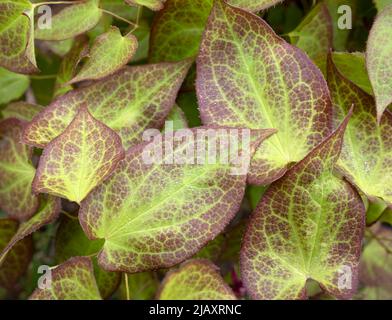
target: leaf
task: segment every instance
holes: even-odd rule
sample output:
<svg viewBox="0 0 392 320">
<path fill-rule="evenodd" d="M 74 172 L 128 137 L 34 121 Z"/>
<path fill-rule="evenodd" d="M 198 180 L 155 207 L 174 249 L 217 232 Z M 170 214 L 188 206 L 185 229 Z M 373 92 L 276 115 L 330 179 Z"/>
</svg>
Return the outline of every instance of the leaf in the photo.
<svg viewBox="0 0 392 320">
<path fill-rule="evenodd" d="M 0 129 L 0 208 L 6 212 L 11 217 L 22 221 L 27 219 L 33 215 L 38 207 L 39 203 L 37 196 L 32 194 L 31 185 L 36 171 L 31 162 L 32 148 L 25 145 L 20 142 L 24 125 L 24 122 L 16 119 L 6 119 L 1 122 Z"/>
<path fill-rule="evenodd" d="M 239 7 L 249 11 L 256 12 L 267 9 L 268 8 L 279 3 L 285 1 L 283 0 L 229 0 L 227 2 L 236 7 Z"/>
<path fill-rule="evenodd" d="M 175 105 L 169 114 L 165 124 L 165 130 L 169 130 L 168 125 L 168 121 L 172 123 L 172 130 L 176 130 L 181 129 L 188 128 L 188 126 L 186 118 L 184 112 L 176 105 Z"/>
<path fill-rule="evenodd" d="M 12 1 L 6 0 L 0 0 L 0 11 L 2 14 L 0 18 L 0 65 L 14 72 L 28 74 L 38 71 L 35 60 L 34 53 L 34 48 L 31 36 L 32 32 L 31 28 L 31 21 L 29 17 L 32 11 L 32 4 L 26 0 L 16 0 Z"/>
<path fill-rule="evenodd" d="M 36 27 L 35 32 L 35 38 L 41 40 L 65 40 L 81 34 L 93 28 L 99 21 L 102 15 L 102 11 L 99 7 L 99 0 L 88 0 L 78 4 L 68 6 L 52 17 L 52 23 L 51 28 L 45 29 Z"/>
<path fill-rule="evenodd" d="M 373 95 L 373 91 L 370 82 L 366 69 L 365 56 L 363 53 L 357 52 L 352 53 L 344 52 L 332 52 L 332 59 L 336 67 L 340 72 L 343 76 L 352 82 L 363 90 L 370 95 Z"/>
<path fill-rule="evenodd" d="M 61 221 L 61 222 L 57 231 L 55 241 L 55 256 L 57 263 L 61 263 L 75 256 L 91 256 L 97 253 L 102 246 L 103 242 L 102 240 L 89 240 L 84 233 L 76 217 L 75 220 L 65 217 Z M 97 264 L 96 258 L 93 258 L 94 274 L 101 296 L 105 299 L 110 297 L 115 292 L 119 285 L 121 280 L 121 273 L 107 272 L 100 268 Z"/>
<path fill-rule="evenodd" d="M 120 137 L 112 130 L 91 116 L 86 107 L 82 107 L 74 119 L 62 134 L 48 144 L 44 150 L 39 162 L 36 175 L 33 181 L 33 190 L 37 193 L 49 193 L 79 203 L 83 200 L 92 189 L 104 181 L 115 168 L 124 155 Z"/>
<path fill-rule="evenodd" d="M 174 103 L 177 93 L 190 65 L 189 60 L 176 63 L 165 63 L 131 67 L 127 67 L 112 76 L 86 87 L 71 92 L 61 97 L 55 101 L 33 120 L 26 128 L 24 135 L 25 142 L 39 147 L 43 147 L 63 132 L 75 116 L 81 106 L 87 105 L 92 115 L 98 120 L 104 123 L 119 134 L 126 149 L 141 141 L 141 133 L 148 128 L 161 128 Z"/>
<path fill-rule="evenodd" d="M 32 120 L 36 115 L 44 109 L 42 106 L 28 103 L 21 101 L 17 101 L 19 102 L 15 102 L 8 105 L 2 110 L 2 114 L 4 119 L 11 118 L 16 118 L 16 119 L 28 122 Z"/>
<path fill-rule="evenodd" d="M 74 257 L 52 270 L 52 282 L 50 288 L 42 289 L 37 288 L 30 297 L 31 300 L 99 300 L 101 299 L 93 272 L 93 266 L 91 260 L 85 257 Z"/>
<path fill-rule="evenodd" d="M 370 242 L 366 245 L 361 258 L 360 275 L 360 281 L 364 288 L 360 290 L 359 297 L 367 300 L 371 299 L 382 300 L 388 300 L 392 299 L 392 234 L 389 228 L 380 226 L 380 229 L 375 232 L 369 230 L 371 237 Z"/>
<path fill-rule="evenodd" d="M 167 274 L 160 287 L 157 297 L 160 300 L 236 300 L 236 296 L 228 285 L 224 281 L 219 273 L 219 268 L 207 260 L 190 260 L 180 266 L 179 270 L 173 270 Z"/>
<path fill-rule="evenodd" d="M 128 63 L 136 51 L 137 47 L 137 38 L 131 34 L 122 37 L 120 30 L 116 27 L 112 26 L 107 32 L 97 37 L 93 44 L 88 56 L 88 59 L 79 72 L 76 77 L 75 77 L 69 82 L 70 84 L 86 80 L 96 80 L 112 74 Z"/>
<path fill-rule="evenodd" d="M 83 229 L 90 239 L 104 239 L 105 243 L 98 256 L 99 265 L 106 270 L 133 273 L 172 266 L 192 256 L 211 240 L 217 236 L 232 219 L 239 208 L 244 194 L 246 179 L 246 174 L 233 175 L 233 163 L 228 161 L 224 163 L 218 158 L 215 164 L 209 164 L 205 161 L 194 163 L 195 159 L 189 156 L 193 163 L 184 164 L 170 163 L 173 157 L 184 157 L 184 151 L 197 146 L 197 159 L 203 159 L 203 153 L 209 145 L 213 146 L 221 139 L 229 139 L 227 130 L 213 130 L 216 134 L 208 139 L 206 144 L 204 135 L 211 131 L 209 127 L 203 127 L 199 129 L 187 129 L 179 134 L 188 134 L 193 139 L 187 138 L 183 142 L 173 139 L 173 152 L 165 152 L 161 162 L 152 155 L 152 164 L 144 160 L 149 151 L 160 149 L 162 141 L 169 141 L 173 135 L 172 131 L 157 135 L 152 142 L 146 142 L 135 146 L 127 151 L 125 158 L 108 180 L 99 186 L 82 202 L 79 217 Z M 252 132 L 251 152 L 262 141 L 274 132 L 270 130 L 259 130 Z M 239 152 L 242 156 L 246 151 L 240 146 Z M 243 137 L 244 131 L 239 131 L 239 137 Z M 248 168 L 244 162 L 243 170 Z"/>
<path fill-rule="evenodd" d="M 340 298 L 348 298 L 356 292 L 358 266 L 365 219 L 365 211 L 360 197 L 347 182 L 333 175 L 333 169 L 340 153 L 344 133 L 349 119 L 349 115 L 336 131 L 308 154 L 306 158 L 291 168 L 284 177 L 270 186 L 252 215 L 245 234 L 241 251 L 241 273 L 246 288 L 253 299 L 293 299 L 306 297 L 305 286 L 308 279 L 316 280 L 326 292 Z"/>
<path fill-rule="evenodd" d="M 392 4 L 392 0 L 373 0 L 373 1 L 375 4 L 378 11 L 381 11 L 386 7 Z"/>
<path fill-rule="evenodd" d="M 391 166 L 392 148 L 391 134 L 392 126 L 392 114 L 387 110 L 378 127 L 377 122 L 377 113 L 374 107 L 374 99 L 343 77 L 335 67 L 331 61 L 329 61 L 328 74 L 328 81 L 330 88 L 334 106 L 334 113 L 335 123 L 339 123 L 350 108 L 354 104 L 354 111 L 346 131 L 341 157 L 338 162 L 338 167 L 350 182 L 356 186 L 372 200 L 377 197 L 382 199 L 392 205 L 392 170 Z"/>
<path fill-rule="evenodd" d="M 198 58 L 198 75 L 196 84 L 201 116 L 204 125 L 213 125 L 246 127 L 254 129 L 261 128 L 274 128 L 279 131 L 258 149 L 253 159 L 248 179 L 251 184 L 267 184 L 283 175 L 290 163 L 299 161 L 318 143 L 329 133 L 331 105 L 328 89 L 321 73 L 302 51 L 290 45 L 276 35 L 264 21 L 255 15 L 227 5 L 221 0 L 217 0 L 210 16 Z"/>
<path fill-rule="evenodd" d="M 68 84 L 75 76 L 77 67 L 80 61 L 88 54 L 87 37 L 83 36 L 79 36 L 75 41 L 71 49 L 67 55 L 63 59 L 60 65 L 56 79 L 55 87 L 54 92 L 54 97 L 60 96 L 72 90 L 73 89 L 72 85 Z"/>
<path fill-rule="evenodd" d="M 366 55 L 366 60 L 367 68 L 370 80 L 376 100 L 377 112 L 377 117 L 379 122 L 384 111 L 388 105 L 392 103 L 392 64 L 391 60 L 392 52 L 392 45 L 390 41 L 392 34 L 392 5 L 385 8 L 377 17 L 370 32 L 367 44 Z"/>
<path fill-rule="evenodd" d="M 0 287 L 4 287 L 11 290 L 21 276 L 25 273 L 31 260 L 33 252 L 33 246 L 32 237 L 28 236 L 16 244 L 8 254 L 0 267 Z M 3 218 L 4 219 L 0 219 L 0 253 L 5 248 L 14 235 L 18 228 L 18 224 L 17 221 Z"/>
<path fill-rule="evenodd" d="M 6 104 L 21 97 L 25 93 L 28 88 L 30 83 L 29 78 L 25 75 L 14 73 L 3 68 L 0 68 L 0 104 Z"/>
<path fill-rule="evenodd" d="M 156 274 L 152 272 L 145 272 L 141 273 L 129 274 L 124 273 L 123 280 L 120 289 L 120 296 L 122 300 L 150 300 L 154 299 L 157 290 L 160 284 L 158 278 Z M 127 287 L 126 283 L 128 283 L 128 293 L 127 291 Z"/>
<path fill-rule="evenodd" d="M 63 57 L 67 55 L 73 46 L 74 44 L 74 38 L 69 38 L 69 39 L 58 41 L 46 41 L 45 43 L 52 52 L 61 57 Z"/>
<path fill-rule="evenodd" d="M 156 11 L 158 11 L 162 9 L 163 7 L 163 5 L 166 0 L 126 0 L 124 1 L 130 5 L 133 5 L 145 6 L 150 9 Z"/>
<path fill-rule="evenodd" d="M 25 238 L 29 236 L 43 226 L 48 224 L 56 220 L 60 212 L 61 205 L 59 199 L 49 196 L 42 204 L 41 202 L 41 207 L 36 214 L 26 221 L 20 223 L 15 233 L 8 243 L 0 252 L 0 265 L 3 260 L 18 243 Z"/>
<path fill-rule="evenodd" d="M 296 29 L 292 31 L 288 34 L 292 43 L 307 53 L 309 57 L 313 60 L 323 73 L 325 73 L 326 69 L 327 54 L 332 46 L 332 22 L 331 17 L 325 4 L 321 3 L 312 9 Z"/>
</svg>

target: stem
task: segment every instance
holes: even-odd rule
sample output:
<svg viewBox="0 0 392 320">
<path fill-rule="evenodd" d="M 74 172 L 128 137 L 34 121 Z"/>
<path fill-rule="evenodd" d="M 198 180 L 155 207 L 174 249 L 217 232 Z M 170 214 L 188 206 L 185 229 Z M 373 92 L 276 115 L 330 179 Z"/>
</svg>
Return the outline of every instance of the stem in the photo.
<svg viewBox="0 0 392 320">
<path fill-rule="evenodd" d="M 137 28 L 137 25 L 135 23 L 128 20 L 112 12 L 101 8 L 101 11 L 112 16 L 117 19 L 125 22 L 130 25 L 136 26 Z"/>
<path fill-rule="evenodd" d="M 126 273 L 124 273 L 125 278 L 126 294 L 126 299 L 129 300 L 130 300 L 129 286 L 128 279 L 128 274 Z"/>
<path fill-rule="evenodd" d="M 82 1 L 51 1 L 47 1 L 45 2 L 36 3 L 32 4 L 32 6 L 33 8 L 38 7 L 42 5 L 48 5 L 65 4 L 78 4 L 84 2 Z"/>
<path fill-rule="evenodd" d="M 140 18 L 142 14 L 142 12 L 143 6 L 138 6 L 136 21 L 136 24 L 134 24 L 134 27 L 127 33 L 127 37 L 130 33 L 131 35 L 139 26 Z"/>
<path fill-rule="evenodd" d="M 69 218 L 73 220 L 78 220 L 78 218 L 74 216 L 63 210 L 63 211 L 60 212 L 62 213 Z"/>
<path fill-rule="evenodd" d="M 31 75 L 30 77 L 31 79 L 42 80 L 53 79 L 57 77 L 57 75 Z"/>
</svg>

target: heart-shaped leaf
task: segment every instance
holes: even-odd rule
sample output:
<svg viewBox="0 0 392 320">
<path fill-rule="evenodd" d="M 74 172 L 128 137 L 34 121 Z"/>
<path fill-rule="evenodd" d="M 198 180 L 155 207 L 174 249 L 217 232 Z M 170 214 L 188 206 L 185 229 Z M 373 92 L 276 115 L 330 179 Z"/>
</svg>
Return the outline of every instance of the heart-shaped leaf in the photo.
<svg viewBox="0 0 392 320">
<path fill-rule="evenodd" d="M 332 52 L 332 59 L 334 64 L 343 76 L 352 82 L 363 90 L 370 95 L 373 95 L 373 92 L 366 68 L 365 55 L 359 52 L 350 53 L 346 52 Z"/>
<path fill-rule="evenodd" d="M 219 268 L 207 260 L 191 260 L 181 265 L 179 269 L 170 271 L 165 277 L 159 290 L 157 298 L 161 300 L 236 300 L 236 297 L 231 288 L 224 281 L 219 272 Z"/>
<path fill-rule="evenodd" d="M 38 71 L 36 64 L 34 52 L 33 31 L 31 27 L 33 6 L 28 0 L 16 0 L 12 1 L 6 0 L 0 0 L 0 10 L 1 14 L 0 21 L 0 65 L 14 72 L 28 74 Z"/>
<path fill-rule="evenodd" d="M 20 223 L 15 233 L 8 243 L 0 252 L 0 265 L 12 248 L 23 239 L 27 237 L 39 229 L 43 226 L 48 224 L 57 219 L 60 212 L 60 199 L 49 196 L 45 201 L 42 201 L 41 206 L 37 213 L 28 220 Z"/>
<path fill-rule="evenodd" d="M 31 300 L 99 300 L 101 299 L 95 278 L 94 279 L 93 266 L 91 260 L 85 257 L 74 257 L 52 270 L 52 280 L 51 284 L 48 288 L 42 289 L 37 288 L 30 297 Z"/>
<path fill-rule="evenodd" d="M 376 100 L 377 112 L 377 117 L 379 122 L 384 111 L 392 101 L 392 63 L 391 59 L 392 53 L 392 43 L 390 40 L 392 37 L 392 4 L 380 12 L 375 21 L 370 32 L 367 44 L 366 57 L 366 61 L 368 73 Z"/>
<path fill-rule="evenodd" d="M 354 111 L 346 131 L 342 152 L 338 164 L 339 167 L 348 180 L 355 185 L 372 200 L 375 198 L 380 198 L 384 200 L 392 206 L 392 142 L 391 138 L 392 126 L 392 114 L 386 110 L 379 126 L 377 123 L 377 114 L 373 97 L 367 94 L 343 77 L 333 64 L 329 58 L 328 71 L 328 81 L 334 106 L 334 111 L 335 123 L 339 123 L 345 116 L 353 104 L 354 106 Z"/>
<path fill-rule="evenodd" d="M 112 130 L 91 116 L 86 107 L 82 107 L 74 119 L 62 134 L 48 144 L 44 150 L 39 162 L 36 175 L 33 182 L 33 188 L 34 192 L 48 193 L 59 196 L 78 203 L 82 201 L 92 189 L 104 181 L 115 168 L 117 164 L 124 156 L 124 152 L 120 137 Z"/>
<path fill-rule="evenodd" d="M 327 292 L 339 298 L 348 298 L 356 292 L 359 259 L 365 219 L 365 210 L 360 197 L 349 183 L 333 175 L 333 169 L 339 157 L 344 134 L 349 118 L 348 116 L 337 130 L 308 154 L 305 159 L 293 166 L 282 179 L 272 184 L 264 195 L 250 219 L 241 250 L 241 272 L 244 283 L 253 299 L 291 299 L 306 297 L 305 286 L 308 279 L 314 279 Z"/>
<path fill-rule="evenodd" d="M 4 287 L 11 290 L 15 284 L 26 271 L 33 255 L 33 246 L 32 237 L 28 236 L 16 244 L 4 259 L 3 261 L 0 261 L 0 287 Z M 7 246 L 17 231 L 18 227 L 18 222 L 10 219 L 0 219 L 0 253 Z"/>
<path fill-rule="evenodd" d="M 326 71 L 327 54 L 332 46 L 333 37 L 332 39 L 332 21 L 327 7 L 322 2 L 320 4 L 314 7 L 310 12 L 302 21 L 299 26 L 288 34 L 291 40 L 291 43 L 306 52 L 308 55 L 320 69 L 324 74 Z"/>
<path fill-rule="evenodd" d="M 27 127 L 24 133 L 24 142 L 40 147 L 44 146 L 63 132 L 75 116 L 81 106 L 87 105 L 92 115 L 98 120 L 106 124 L 120 135 L 125 149 L 141 141 L 141 134 L 146 128 L 162 127 L 165 119 L 174 105 L 177 93 L 190 66 L 189 60 L 176 63 L 165 63 L 131 67 L 127 67 L 114 75 L 84 88 L 70 92 L 55 101 L 34 119 Z"/>
<path fill-rule="evenodd" d="M 247 162 L 241 166 L 245 172 L 233 173 L 233 163 L 220 158 L 210 164 L 206 163 L 211 161 L 199 161 L 210 147 L 232 136 L 229 129 L 214 130 L 208 127 L 203 127 L 196 129 L 187 129 L 167 132 L 163 135 L 157 134 L 153 142 L 140 144 L 128 150 L 125 158 L 108 180 L 98 187 L 82 202 L 79 217 L 82 227 L 90 239 L 104 239 L 105 243 L 98 257 L 99 264 L 107 270 L 133 273 L 171 266 L 183 261 L 197 252 L 209 241 L 216 237 L 232 219 L 240 206 L 245 189 Z M 250 156 L 259 143 L 274 132 L 270 130 L 256 130 L 253 134 L 250 150 L 246 150 L 239 144 L 238 151 L 241 156 Z M 173 147 L 165 147 L 165 153 L 160 161 L 153 155 L 146 160 L 152 150 L 162 150 L 162 143 L 166 145 L 173 143 Z M 246 132 L 235 129 L 241 142 Z M 208 136 L 208 143 L 205 143 L 205 135 L 212 131 L 214 134 Z M 174 134 L 177 138 L 169 142 Z M 178 137 L 182 137 L 186 140 L 181 142 Z M 184 150 L 188 154 L 184 160 Z M 183 160 L 174 162 L 174 158 Z M 223 148 L 222 155 L 227 150 Z M 233 147 L 230 152 L 235 152 Z"/>
<path fill-rule="evenodd" d="M 163 8 L 164 2 L 167 0 L 126 0 L 124 1 L 130 5 L 137 6 L 135 5 L 144 6 L 155 11 L 161 10 Z"/>
<path fill-rule="evenodd" d="M 99 240 L 89 240 L 84 233 L 75 215 L 75 218 L 65 217 L 62 219 L 57 231 L 55 242 L 55 255 L 57 263 L 62 263 L 70 258 L 74 256 L 92 256 L 98 252 L 102 247 L 103 241 Z M 121 274 L 114 272 L 108 272 L 101 269 L 97 264 L 96 258 L 93 258 L 94 273 L 101 296 L 105 299 L 110 297 L 119 286 L 121 279 Z"/>
<path fill-rule="evenodd" d="M 252 14 L 225 4 L 223 0 L 217 0 L 209 18 L 198 58 L 197 92 L 203 124 L 258 128 L 275 128 L 279 131 L 258 149 L 253 159 L 249 175 L 249 182 L 255 184 L 266 184 L 282 176 L 290 163 L 299 161 L 330 132 L 330 122 L 331 104 L 327 85 L 320 71 L 301 50 L 292 46 L 277 36 L 263 20 Z"/>
<path fill-rule="evenodd" d="M 96 38 L 88 55 L 88 59 L 79 72 L 69 83 L 73 83 L 86 80 L 96 80 L 112 74 L 128 63 L 136 51 L 137 47 L 137 38 L 131 34 L 122 37 L 120 30 L 116 27 L 112 26 L 109 30 Z"/>
<path fill-rule="evenodd" d="M 19 220 L 26 220 L 34 214 L 39 204 L 38 197 L 32 193 L 31 185 L 36 171 L 31 162 L 32 148 L 21 143 L 22 133 L 25 123 L 14 118 L 10 118 L 2 121 L 0 124 L 0 208 L 6 212 L 12 217 Z"/>
<path fill-rule="evenodd" d="M 28 122 L 32 120 L 36 115 L 44 109 L 42 106 L 28 103 L 23 101 L 19 101 L 10 104 L 5 107 L 1 112 L 3 116 L 4 119 L 13 118 Z"/>
<path fill-rule="evenodd" d="M 41 40 L 63 40 L 72 38 L 93 28 L 99 21 L 102 15 L 102 11 L 99 7 L 99 0 L 87 0 L 87 1 L 73 5 L 68 6 L 52 17 L 51 26 L 50 28 L 42 28 L 36 27 L 35 32 L 35 38 Z"/>
</svg>

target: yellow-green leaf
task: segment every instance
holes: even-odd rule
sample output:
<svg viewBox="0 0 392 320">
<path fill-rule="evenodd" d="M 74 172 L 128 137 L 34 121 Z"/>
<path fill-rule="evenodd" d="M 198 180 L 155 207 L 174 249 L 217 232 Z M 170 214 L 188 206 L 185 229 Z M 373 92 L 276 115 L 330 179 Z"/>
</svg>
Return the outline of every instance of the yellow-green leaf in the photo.
<svg viewBox="0 0 392 320">
<path fill-rule="evenodd" d="M 39 162 L 36 175 L 33 182 L 33 189 L 35 192 L 48 193 L 55 195 L 80 203 L 92 189 L 105 180 L 112 171 L 116 168 L 117 164 L 124 156 L 124 150 L 123 150 L 120 137 L 112 130 L 92 117 L 86 107 L 82 107 L 79 111 L 75 118 L 62 134 L 48 144 L 44 150 Z"/>
<path fill-rule="evenodd" d="M 21 97 L 29 87 L 30 83 L 28 76 L 12 72 L 0 67 L 0 104 L 6 104 Z"/>
</svg>

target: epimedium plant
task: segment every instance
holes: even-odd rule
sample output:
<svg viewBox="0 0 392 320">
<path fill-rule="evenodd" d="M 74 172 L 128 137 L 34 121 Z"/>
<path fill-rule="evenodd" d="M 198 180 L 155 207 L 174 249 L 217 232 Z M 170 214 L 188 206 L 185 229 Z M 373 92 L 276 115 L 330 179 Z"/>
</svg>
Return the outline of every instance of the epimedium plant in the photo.
<svg viewBox="0 0 392 320">
<path fill-rule="evenodd" d="M 392 1 L 323 0 L 319 1 L 237 0 L 96 0 L 43 2 L 23 0 L 0 0 L 0 210 L 0 297 L 26 299 L 338 299 L 392 299 L 392 117 L 390 109 L 392 98 Z M 219 134 L 207 137 L 214 146 L 224 138 L 224 131 L 243 130 L 237 138 L 248 139 L 249 158 L 242 173 L 232 174 L 232 164 L 224 161 L 193 163 L 172 161 L 205 142 L 206 137 L 195 134 L 202 130 Z M 158 150 L 171 136 L 184 132 L 195 135 L 196 139 L 175 141 L 160 161 L 145 162 L 145 149 Z M 153 142 L 145 141 L 145 134 L 151 130 L 155 132 Z M 248 148 L 243 146 L 233 151 L 244 157 Z"/>
</svg>

